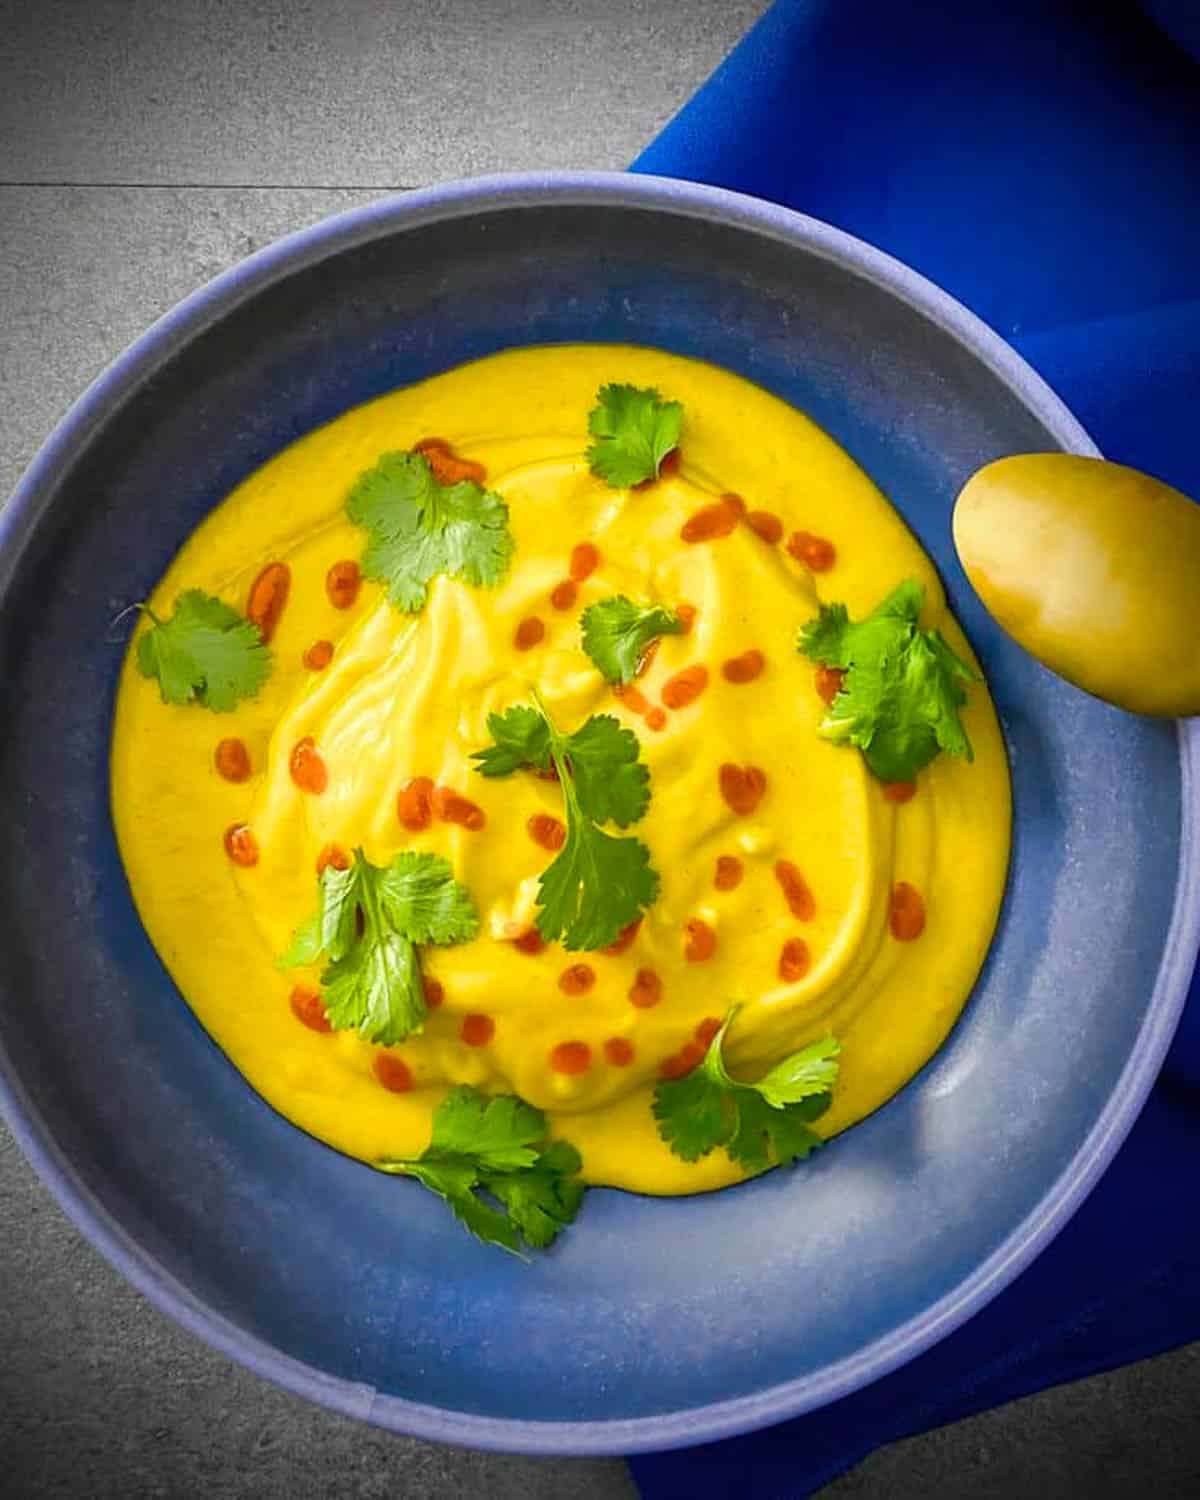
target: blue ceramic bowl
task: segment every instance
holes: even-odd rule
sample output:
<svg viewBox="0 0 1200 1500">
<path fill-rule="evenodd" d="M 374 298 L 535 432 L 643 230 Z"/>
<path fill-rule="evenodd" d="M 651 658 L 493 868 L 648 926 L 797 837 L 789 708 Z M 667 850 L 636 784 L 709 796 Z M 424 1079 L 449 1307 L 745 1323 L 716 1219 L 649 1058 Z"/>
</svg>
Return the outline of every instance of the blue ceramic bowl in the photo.
<svg viewBox="0 0 1200 1500">
<path fill-rule="evenodd" d="M 0 909 L 0 1098 L 24 1148 L 74 1220 L 142 1291 L 198 1335 L 286 1388 L 391 1429 L 458 1443 L 542 1453 L 625 1452 L 712 1439 L 817 1407 L 878 1377 L 949 1332 L 1003 1287 L 1063 1225 L 1116 1151 L 1155 1076 L 1180 1010 L 1200 921 L 1194 794 L 1200 731 L 1128 718 L 1050 677 L 991 624 L 966 584 L 951 549 L 949 515 L 958 486 L 977 465 L 1014 450 L 1095 450 L 1062 404 L 996 336 L 914 272 L 832 229 L 751 199 L 650 177 L 560 175 L 476 181 L 390 200 L 336 218 L 255 255 L 164 318 L 89 389 L 39 454 L 3 518 L 0 562 L 0 818 L 6 848 Z M 109 621 L 151 589 L 184 537 L 239 480 L 298 436 L 372 396 L 513 344 L 629 340 L 704 358 L 739 372 L 813 414 L 891 496 L 940 566 L 955 608 L 987 667 L 1011 754 L 1017 815 L 1011 879 L 997 941 L 960 1027 L 914 1084 L 810 1163 L 717 1195 L 669 1202 L 597 1190 L 559 1249 L 529 1265 L 473 1243 L 430 1195 L 336 1154 L 288 1125 L 254 1094 L 194 1021 L 150 947 L 134 912 L 112 834 L 106 786 L 109 727 L 120 656 Z"/>
</svg>

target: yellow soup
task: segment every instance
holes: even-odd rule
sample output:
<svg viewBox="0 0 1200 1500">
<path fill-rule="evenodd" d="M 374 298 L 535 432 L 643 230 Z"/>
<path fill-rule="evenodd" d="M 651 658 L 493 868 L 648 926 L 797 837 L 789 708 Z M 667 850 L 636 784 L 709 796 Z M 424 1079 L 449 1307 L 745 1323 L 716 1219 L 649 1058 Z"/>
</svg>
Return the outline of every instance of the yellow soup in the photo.
<svg viewBox="0 0 1200 1500">
<path fill-rule="evenodd" d="M 905 802 L 871 776 L 859 752 L 818 738 L 823 703 L 813 664 L 796 652 L 796 631 L 826 599 L 861 617 L 908 576 L 926 587 L 923 619 L 973 662 L 926 555 L 867 476 L 814 423 L 757 387 L 717 368 L 643 348 L 578 346 L 514 350 L 373 400 L 304 438 L 248 478 L 191 536 L 149 602 L 163 616 L 188 587 L 215 593 L 241 610 L 264 566 L 286 563 L 291 585 L 271 643 L 276 665 L 262 691 L 227 714 L 163 704 L 156 683 L 125 662 L 114 728 L 112 776 L 116 828 L 136 903 L 152 941 L 204 1026 L 255 1088 L 300 1128 L 365 1161 L 422 1151 L 435 1107 L 455 1083 L 518 1094 L 548 1112 L 554 1133 L 579 1147 L 586 1181 L 668 1195 L 718 1188 L 741 1175 L 722 1150 L 692 1165 L 673 1156 L 657 1135 L 650 1097 L 663 1069 L 679 1071 L 733 1001 L 743 1005 L 725 1044 L 729 1069 L 751 1079 L 801 1045 L 832 1032 L 841 1042 L 841 1074 L 821 1134 L 846 1128 L 890 1098 L 939 1047 L 969 994 L 995 927 L 1008 858 L 1009 788 L 1001 735 L 984 685 L 972 685 L 963 718 L 977 758 L 936 757 Z M 532 817 L 564 818 L 560 786 L 527 773 L 489 781 L 474 768 L 489 713 L 529 700 L 535 687 L 559 726 L 572 730 L 594 712 L 612 713 L 637 734 L 651 776 L 649 812 L 635 827 L 661 876 L 660 896 L 622 952 L 571 953 L 530 941 L 540 874 L 553 856 L 529 832 Z M 319 969 L 282 972 L 276 965 L 295 928 L 317 908 L 317 858 L 332 845 L 384 864 L 404 848 L 440 852 L 474 898 L 482 923 L 474 941 L 420 953 L 434 1001 L 422 1033 L 388 1049 L 302 1023 L 291 1003 L 296 985 L 319 990 Z M 507 576 L 492 590 L 439 576 L 421 614 L 403 615 L 368 581 L 349 605 L 326 587 L 331 566 L 362 557 L 364 536 L 342 510 L 350 485 L 383 455 L 434 435 L 486 469 L 487 485 L 507 501 L 515 550 Z M 590 473 L 585 457 L 587 413 L 609 380 L 656 387 L 685 408 L 681 466 L 641 489 L 612 489 Z M 615 694 L 580 648 L 580 611 L 612 593 L 696 611 L 689 634 L 664 637 L 634 691 Z M 400 793 L 420 776 L 470 801 L 483 815 L 409 832 L 397 816 Z M 688 522 L 728 491 L 744 497 L 748 513 L 726 535 L 687 542 Z M 761 771 L 766 788 L 753 810 L 737 814 L 721 792 L 721 766 Z M 298 788 L 288 766 L 298 743 L 310 739 L 328 775 L 320 794 Z M 258 844 L 258 863 L 240 867 L 226 853 L 225 831 L 244 823 Z M 250 774 L 230 781 L 214 765 L 219 741 L 242 741 Z M 572 551 L 586 541 L 599 551 L 594 572 L 568 589 Z M 689 704 L 671 680 L 698 664 L 708 680 Z"/>
</svg>

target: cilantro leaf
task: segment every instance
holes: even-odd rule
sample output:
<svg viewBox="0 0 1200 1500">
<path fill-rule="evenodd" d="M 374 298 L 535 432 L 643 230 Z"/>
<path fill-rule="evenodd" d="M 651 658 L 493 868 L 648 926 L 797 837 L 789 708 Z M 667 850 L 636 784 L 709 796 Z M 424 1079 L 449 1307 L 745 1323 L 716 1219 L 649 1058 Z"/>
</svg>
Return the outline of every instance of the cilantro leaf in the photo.
<svg viewBox="0 0 1200 1500">
<path fill-rule="evenodd" d="M 465 1227 L 479 1239 L 520 1254 L 523 1241 L 534 1249 L 547 1249 L 576 1214 L 585 1189 L 577 1177 L 582 1164 L 576 1149 L 562 1140 L 546 1144 L 547 1126 L 543 1112 L 513 1095 L 488 1098 L 472 1087 L 460 1086 L 447 1095 L 434 1113 L 430 1144 L 419 1158 L 385 1158 L 376 1164 L 386 1172 L 413 1177 L 444 1199 Z"/>
<path fill-rule="evenodd" d="M 979 680 L 977 674 L 950 647 L 937 630 L 920 631 L 917 623 L 925 592 L 916 580 L 905 580 L 864 620 L 852 622 L 843 603 L 823 605 L 817 618 L 803 627 L 798 636 L 798 651 L 825 666 L 843 669 L 847 676 L 818 729 L 823 737 L 860 747 L 873 774 L 885 781 L 909 781 L 943 749 L 970 761 L 974 754 L 958 712 L 967 701 L 963 683 Z"/>
<path fill-rule="evenodd" d="M 591 471 L 612 487 L 625 488 L 657 477 L 662 460 L 678 445 L 684 410 L 679 402 L 663 402 L 655 389 L 634 387 L 627 384 L 610 384 L 601 388 L 597 395 L 598 404 L 590 413 L 588 422 L 589 432 L 597 441 L 588 448 L 587 457 Z"/>
<path fill-rule="evenodd" d="M 593 951 L 610 946 L 658 897 L 659 877 L 650 864 L 649 850 L 638 838 L 610 836 L 583 817 L 568 801 L 568 836 L 561 851 L 541 876 L 536 927 L 546 941 L 559 940 L 567 951 Z"/>
<path fill-rule="evenodd" d="M 434 1116 L 430 1145 L 425 1154 L 427 1160 L 473 1154 L 484 1169 L 503 1171 L 532 1166 L 538 1155 L 537 1146 L 546 1136 L 545 1118 L 540 1111 L 517 1096 L 507 1095 L 488 1097 L 464 1085 L 456 1090 Z"/>
<path fill-rule="evenodd" d="M 635 733 L 611 715 L 593 715 L 561 744 L 582 812 L 596 823 L 613 822 L 623 828 L 641 819 L 649 804 L 649 769 L 639 760 L 640 746 Z"/>
<path fill-rule="evenodd" d="M 731 1138 L 735 1120 L 728 1089 L 703 1064 L 684 1077 L 658 1086 L 654 1095 L 653 1110 L 661 1136 L 673 1153 L 692 1164 Z"/>
<path fill-rule="evenodd" d="M 479 587 L 498 583 L 507 570 L 514 544 L 508 525 L 508 507 L 500 496 L 469 480 L 442 486 L 423 453 L 389 452 L 355 482 L 345 502 L 348 518 L 368 530 L 370 538 L 361 563 L 364 575 L 386 584 L 391 602 L 403 612 L 418 612 L 425 603 L 429 581 L 441 573 Z"/>
<path fill-rule="evenodd" d="M 387 918 L 413 942 L 448 946 L 468 940 L 477 934 L 479 921 L 467 889 L 452 879 L 449 863 L 437 856 L 409 851 L 397 854 L 383 870 L 378 882 L 379 904 Z"/>
<path fill-rule="evenodd" d="M 565 802 L 567 834 L 563 847 L 540 877 L 536 928 L 546 941 L 560 940 L 567 950 L 593 950 L 609 946 L 657 897 L 659 880 L 644 844 L 632 837 L 618 838 L 604 832 L 599 825 L 610 821 L 623 828 L 643 817 L 649 801 L 649 771 L 640 761 L 637 737 L 610 715 L 591 716 L 574 734 L 562 735 L 539 702 L 538 707 L 519 706 L 487 719 L 494 743 L 472 755 L 481 773 L 490 777 L 505 776 L 525 767 L 541 770 L 555 767 Z"/>
<path fill-rule="evenodd" d="M 746 1172 L 757 1174 L 774 1165 L 786 1166 L 804 1158 L 822 1145 L 822 1138 L 808 1126 L 829 1108 L 828 1094 L 784 1108 L 773 1108 L 758 1092 L 742 1090 L 736 1094 L 737 1123 L 735 1131 L 725 1145 L 728 1156 Z"/>
<path fill-rule="evenodd" d="M 615 595 L 596 602 L 584 610 L 581 619 L 583 649 L 608 683 L 628 684 L 635 679 L 641 659 L 651 642 L 664 635 L 684 633 L 684 623 L 674 611 L 658 605 L 639 605 L 622 595 Z"/>
<path fill-rule="evenodd" d="M 390 1046 L 421 1030 L 427 1007 L 416 944 L 450 945 L 474 938 L 480 921 L 468 890 L 453 879 L 448 861 L 431 853 L 400 852 L 386 868 L 373 865 L 359 849 L 349 869 L 326 868 L 319 880 L 320 902 L 317 913 L 298 928 L 278 967 L 285 968 L 314 964 L 323 954 L 328 961 L 320 980 L 327 1018 L 334 1029 L 355 1029 L 363 1039 Z"/>
<path fill-rule="evenodd" d="M 808 1045 L 775 1066 L 754 1085 L 757 1091 L 773 1108 L 780 1109 L 807 1098 L 830 1093 L 837 1078 L 839 1069 L 837 1059 L 841 1048 L 835 1038 L 830 1035 Z"/>
<path fill-rule="evenodd" d="M 142 676 L 157 678 L 164 703 L 183 704 L 193 701 L 216 712 L 231 712 L 241 699 L 255 696 L 271 671 L 272 659 L 257 627 L 224 601 L 194 588 L 178 596 L 172 616 L 164 622 L 145 609 L 153 624 L 138 641 L 137 664 Z"/>
<path fill-rule="evenodd" d="M 486 723 L 495 743 L 473 754 L 480 773 L 490 778 L 503 777 L 523 768 L 546 772 L 554 762 L 555 748 L 568 764 L 583 813 L 597 823 L 613 821 L 623 828 L 643 817 L 649 800 L 649 770 L 639 760 L 640 748 L 636 736 L 611 715 L 594 715 L 570 736 L 561 736 L 541 709 L 519 704 L 500 714 L 490 714 Z"/>
<path fill-rule="evenodd" d="M 413 1177 L 445 1201 L 462 1224 L 479 1240 L 498 1245 L 515 1253 L 520 1253 L 520 1236 L 503 1212 L 491 1206 L 474 1192 L 479 1183 L 478 1173 L 470 1162 L 402 1163 L 398 1160 L 383 1160 L 378 1165 L 385 1171 Z"/>
<path fill-rule="evenodd" d="M 327 1020 L 335 1030 L 355 1029 L 364 1040 L 391 1046 L 422 1030 L 427 1011 L 423 983 L 414 944 L 385 926 L 329 964 L 321 975 L 321 989 Z"/>
<path fill-rule="evenodd" d="M 843 603 L 822 604 L 817 618 L 802 627 L 797 640 L 798 651 L 820 664 L 830 667 L 839 667 L 847 658 L 847 636 L 850 626 L 848 610 Z"/>
<path fill-rule="evenodd" d="M 488 716 L 487 727 L 495 743 L 474 754 L 480 773 L 488 777 L 503 777 L 525 768 L 546 772 L 550 766 L 550 727 L 545 717 L 537 708 L 518 704 L 502 714 L 493 713 Z"/>
<path fill-rule="evenodd" d="M 831 1035 L 814 1042 L 780 1062 L 756 1083 L 743 1083 L 730 1077 L 723 1062 L 723 1042 L 739 1007 L 729 1009 L 701 1064 L 684 1078 L 662 1082 L 655 1089 L 652 1108 L 661 1137 L 681 1160 L 693 1162 L 721 1147 L 746 1173 L 759 1173 L 774 1165 L 787 1165 L 804 1157 L 823 1143 L 820 1136 L 809 1127 L 828 1110 L 838 1071 L 839 1044 Z"/>
<path fill-rule="evenodd" d="M 575 1148 L 563 1140 L 551 1143 L 529 1170 L 489 1178 L 483 1185 L 507 1207 L 509 1216 L 531 1247 L 538 1249 L 548 1248 L 565 1226 L 575 1219 L 585 1188 L 575 1175 L 583 1164 Z"/>
</svg>

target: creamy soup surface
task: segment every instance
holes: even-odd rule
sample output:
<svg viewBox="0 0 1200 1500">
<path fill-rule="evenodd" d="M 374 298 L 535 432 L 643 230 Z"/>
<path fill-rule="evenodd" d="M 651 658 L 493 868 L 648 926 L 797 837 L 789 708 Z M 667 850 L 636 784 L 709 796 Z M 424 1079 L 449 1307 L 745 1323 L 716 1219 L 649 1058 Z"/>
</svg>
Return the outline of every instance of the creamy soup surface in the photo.
<svg viewBox="0 0 1200 1500">
<path fill-rule="evenodd" d="M 821 739 L 821 673 L 795 649 L 797 630 L 828 600 L 864 616 L 906 577 L 925 585 L 922 626 L 939 628 L 956 653 L 975 664 L 929 560 L 888 502 L 843 450 L 805 416 L 745 380 L 708 365 L 639 347 L 561 346 L 504 352 L 377 399 L 301 439 L 243 482 L 189 538 L 148 603 L 162 617 L 184 589 L 199 588 L 242 609 L 266 566 L 285 563 L 291 582 L 270 643 L 275 666 L 263 689 L 228 713 L 166 704 L 130 653 L 120 684 L 111 759 L 116 830 L 136 904 L 155 947 L 202 1024 L 254 1087 L 299 1128 L 364 1161 L 421 1153 L 436 1105 L 456 1083 L 521 1095 L 582 1153 L 584 1180 L 665 1195 L 719 1188 L 742 1175 L 723 1151 L 685 1163 L 660 1140 L 649 1102 L 657 1081 L 692 1064 L 732 1002 L 742 1004 L 725 1046 L 729 1069 L 751 1079 L 802 1045 L 832 1032 L 841 1043 L 840 1078 L 819 1134 L 840 1132 L 888 1100 L 939 1047 L 964 1004 L 994 933 L 1009 856 L 1009 779 L 996 715 L 983 682 L 972 684 L 963 717 L 975 763 L 942 753 L 917 777 L 915 795 L 878 782 L 858 752 Z M 528 773 L 486 780 L 470 757 L 488 743 L 487 715 L 530 700 L 534 690 L 565 730 L 607 712 L 636 733 L 650 776 L 650 809 L 635 828 L 661 877 L 660 895 L 621 951 L 573 952 L 532 939 L 539 877 L 552 856 L 538 836 L 564 815 L 560 785 Z M 473 941 L 420 951 L 430 1008 L 423 1032 L 387 1049 L 320 1026 L 320 968 L 282 971 L 276 962 L 317 902 L 317 862 L 334 847 L 385 865 L 401 849 L 437 851 L 472 894 L 481 922 Z M 419 614 L 400 613 L 374 581 L 341 589 L 365 542 L 342 508 L 351 485 L 383 455 L 434 436 L 477 465 L 507 504 L 515 548 L 508 573 L 494 589 L 439 576 Z M 587 413 L 609 381 L 656 387 L 685 408 L 679 463 L 642 488 L 614 489 L 588 471 Z M 617 593 L 683 610 L 691 629 L 662 639 L 632 689 L 613 691 L 580 647 L 580 613 L 591 603 Z M 418 777 L 465 800 L 414 832 L 397 815 L 403 792 Z M 725 536 L 684 541 L 689 521 L 731 491 L 744 499 L 747 514 Z M 766 789 L 750 814 L 733 811 L 719 785 L 722 765 L 761 770 Z M 319 793 L 296 783 L 295 746 L 310 740 L 327 774 Z M 250 831 L 258 861 L 241 865 L 229 856 L 227 829 Z M 924 923 L 904 925 L 915 892 Z"/>
</svg>

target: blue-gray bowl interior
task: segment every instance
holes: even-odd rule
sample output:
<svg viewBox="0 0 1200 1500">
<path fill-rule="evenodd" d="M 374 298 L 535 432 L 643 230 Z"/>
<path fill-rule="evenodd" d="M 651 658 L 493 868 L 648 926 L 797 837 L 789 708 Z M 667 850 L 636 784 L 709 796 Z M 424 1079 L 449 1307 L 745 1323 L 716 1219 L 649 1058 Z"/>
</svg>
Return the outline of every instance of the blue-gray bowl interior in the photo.
<svg viewBox="0 0 1200 1500">
<path fill-rule="evenodd" d="M 871 1379 L 943 1334 L 1001 1286 L 1071 1211 L 1127 1128 L 1165 1047 L 1183 994 L 1193 921 L 1176 897 L 1196 876 L 1184 795 L 1187 760 L 1173 726 L 1126 717 L 1057 681 L 1016 648 L 985 615 L 955 563 L 948 521 L 957 487 L 979 465 L 1007 452 L 1089 446 L 1062 406 L 998 341 L 916 276 L 822 226 L 721 193 L 616 176 L 483 184 L 375 205 L 262 254 L 185 305 L 109 371 L 36 462 L 6 519 L 0 574 L 0 825 L 6 830 L 0 929 L 0 1036 L 8 1113 L 32 1157 L 77 1220 L 137 1283 L 188 1326 L 287 1387 L 391 1427 L 460 1442 L 530 1451 L 618 1451 L 698 1441 L 810 1408 Z M 287 1124 L 254 1093 L 199 1027 L 151 948 L 133 908 L 110 824 L 107 771 L 111 712 L 122 651 L 112 618 L 148 593 L 185 537 L 238 481 L 298 436 L 372 396 L 512 345 L 583 340 L 640 342 L 711 361 L 766 386 L 823 424 L 893 499 L 940 567 L 956 612 L 985 664 L 1011 755 L 1016 815 L 1011 877 L 998 936 L 964 1019 L 938 1057 L 890 1104 L 803 1166 L 712 1196 L 663 1201 L 595 1190 L 559 1247 L 529 1265 L 472 1242 L 431 1195 L 336 1154 Z"/>
</svg>

